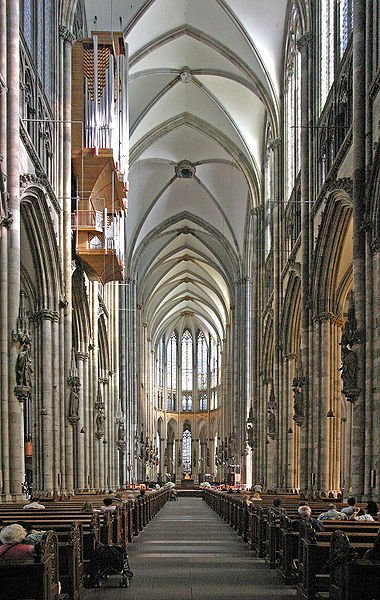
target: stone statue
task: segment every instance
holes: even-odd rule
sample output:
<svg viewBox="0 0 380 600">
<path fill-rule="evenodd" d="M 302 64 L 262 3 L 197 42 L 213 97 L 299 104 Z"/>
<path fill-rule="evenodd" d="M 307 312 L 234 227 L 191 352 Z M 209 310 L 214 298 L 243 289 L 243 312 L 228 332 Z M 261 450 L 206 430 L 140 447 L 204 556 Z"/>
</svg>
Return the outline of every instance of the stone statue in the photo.
<svg viewBox="0 0 380 600">
<path fill-rule="evenodd" d="M 103 411 L 99 411 L 96 416 L 96 434 L 99 438 L 103 436 L 105 432 L 104 429 L 105 415 L 104 417 Z"/>
<path fill-rule="evenodd" d="M 268 410 L 267 417 L 267 422 L 268 434 L 272 436 L 276 434 L 276 419 L 275 414 L 273 410 Z"/>
<path fill-rule="evenodd" d="M 80 385 L 79 380 L 73 382 L 70 394 L 69 407 L 69 419 L 79 420 L 79 393 Z"/>
<path fill-rule="evenodd" d="M 32 387 L 32 372 L 33 374 L 31 356 L 30 342 L 29 338 L 25 337 L 22 341 L 21 348 L 17 357 L 15 368 L 16 374 L 16 384 L 19 386 Z"/>
<path fill-rule="evenodd" d="M 293 382 L 294 402 L 294 414 L 297 416 L 303 417 L 304 415 L 304 401 L 302 387 L 299 385 L 295 385 Z"/>
<path fill-rule="evenodd" d="M 117 442 L 124 442 L 125 440 L 125 434 L 126 436 L 124 417 L 123 419 L 122 417 L 118 419 Z"/>
<path fill-rule="evenodd" d="M 342 346 L 342 364 L 339 370 L 341 372 L 341 376 L 343 383 L 343 393 L 350 390 L 356 389 L 357 385 L 357 379 L 358 365 L 357 356 L 355 352 L 351 350 L 346 346 Z"/>
</svg>

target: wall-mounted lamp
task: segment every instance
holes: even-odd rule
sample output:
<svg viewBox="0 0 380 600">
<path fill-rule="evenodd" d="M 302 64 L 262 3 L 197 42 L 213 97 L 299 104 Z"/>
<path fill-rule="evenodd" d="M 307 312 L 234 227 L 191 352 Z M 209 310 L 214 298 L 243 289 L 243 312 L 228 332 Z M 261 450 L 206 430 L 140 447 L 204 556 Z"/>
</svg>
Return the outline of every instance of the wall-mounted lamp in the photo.
<svg viewBox="0 0 380 600">
<path fill-rule="evenodd" d="M 326 416 L 328 418 L 335 418 L 335 416 L 334 412 L 332 408 L 330 408 L 327 413 Z"/>
</svg>

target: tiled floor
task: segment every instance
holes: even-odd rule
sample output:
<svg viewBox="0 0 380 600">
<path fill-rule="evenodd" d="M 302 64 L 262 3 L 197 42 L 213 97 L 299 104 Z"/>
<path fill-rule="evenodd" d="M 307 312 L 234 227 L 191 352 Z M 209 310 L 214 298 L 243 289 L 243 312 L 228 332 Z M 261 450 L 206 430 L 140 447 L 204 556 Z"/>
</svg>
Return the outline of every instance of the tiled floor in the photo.
<svg viewBox="0 0 380 600">
<path fill-rule="evenodd" d="M 130 561 L 134 576 L 128 589 L 119 589 L 117 580 L 112 577 L 100 590 L 86 590 L 85 600 L 268 600 L 279 600 L 296 597 L 294 588 L 285 586 L 279 581 L 275 572 L 268 569 L 263 560 L 253 558 L 248 546 L 238 537 L 237 533 L 224 522 L 199 498 L 182 498 L 177 502 L 169 502 L 133 543 L 129 548 Z"/>
</svg>

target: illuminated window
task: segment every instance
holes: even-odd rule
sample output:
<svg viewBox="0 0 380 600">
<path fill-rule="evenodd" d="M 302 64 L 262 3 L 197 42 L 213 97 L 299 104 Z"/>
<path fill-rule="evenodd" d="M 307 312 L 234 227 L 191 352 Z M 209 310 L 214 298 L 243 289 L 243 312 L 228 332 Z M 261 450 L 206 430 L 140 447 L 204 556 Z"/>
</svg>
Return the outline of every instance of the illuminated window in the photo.
<svg viewBox="0 0 380 600">
<path fill-rule="evenodd" d="M 353 28 L 353 0 L 339 0 L 339 25 L 340 57 L 342 57 L 348 44 L 350 34 Z"/>
<path fill-rule="evenodd" d="M 193 368 L 193 340 L 191 332 L 189 330 L 185 330 L 182 336 L 181 343 L 182 354 L 181 355 L 181 361 L 182 401 L 182 411 L 188 411 L 192 410 Z"/>
<path fill-rule="evenodd" d="M 176 383 L 177 367 L 177 340 L 176 333 L 173 331 L 169 339 L 167 347 L 167 410 L 171 411 L 176 410 L 176 397 L 177 387 Z"/>
<path fill-rule="evenodd" d="M 182 441 L 182 449 L 183 473 L 191 473 L 191 443 L 192 437 L 191 432 L 188 428 L 183 432 Z"/>
<path fill-rule="evenodd" d="M 291 16 L 287 47 L 285 80 L 284 85 L 284 104 L 285 146 L 286 150 L 285 163 L 285 180 L 286 198 L 289 199 L 292 193 L 295 183 L 295 181 L 300 169 L 300 151 L 301 129 L 301 57 L 297 47 L 297 41 L 300 36 L 300 31 L 297 11 L 295 6 L 293 5 Z"/>
<path fill-rule="evenodd" d="M 319 51 L 320 55 L 320 109 L 322 111 L 332 84 L 334 79 L 334 31 L 335 9 L 335 0 L 320 0 L 320 47 Z"/>
<path fill-rule="evenodd" d="M 207 345 L 205 337 L 203 332 L 199 332 L 197 340 L 197 380 L 199 395 L 199 409 L 202 411 L 207 410 Z"/>
</svg>

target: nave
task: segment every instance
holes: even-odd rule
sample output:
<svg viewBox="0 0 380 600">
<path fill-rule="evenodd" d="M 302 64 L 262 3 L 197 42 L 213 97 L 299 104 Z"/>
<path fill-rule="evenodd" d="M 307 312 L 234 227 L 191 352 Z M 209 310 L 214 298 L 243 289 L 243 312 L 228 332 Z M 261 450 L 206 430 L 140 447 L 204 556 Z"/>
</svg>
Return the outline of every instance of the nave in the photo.
<svg viewBox="0 0 380 600">
<path fill-rule="evenodd" d="M 278 600 L 296 597 L 296 593 L 293 587 L 286 587 L 280 583 L 275 572 L 269 570 L 262 559 L 254 558 L 249 548 L 229 525 L 224 522 L 201 498 L 181 498 L 176 502 L 167 502 L 159 513 L 129 548 L 130 561 L 134 576 L 128 589 L 121 591 L 111 577 L 106 586 L 99 589 L 86 590 L 84 600 L 114 600 L 124 598 L 130 600 L 261 600 L 267 599 Z"/>
</svg>

